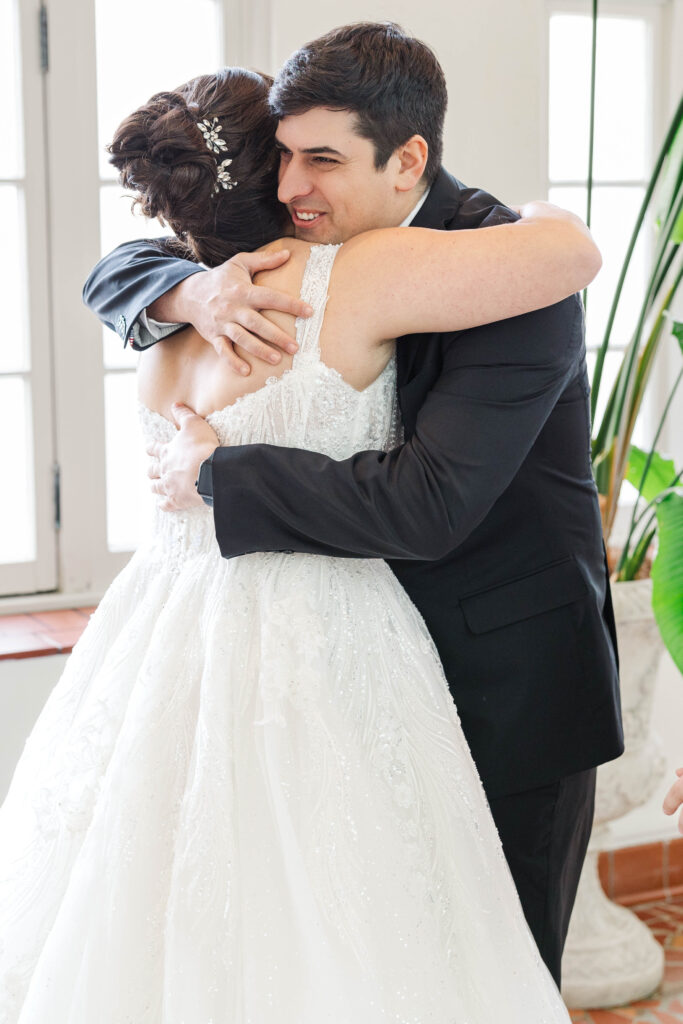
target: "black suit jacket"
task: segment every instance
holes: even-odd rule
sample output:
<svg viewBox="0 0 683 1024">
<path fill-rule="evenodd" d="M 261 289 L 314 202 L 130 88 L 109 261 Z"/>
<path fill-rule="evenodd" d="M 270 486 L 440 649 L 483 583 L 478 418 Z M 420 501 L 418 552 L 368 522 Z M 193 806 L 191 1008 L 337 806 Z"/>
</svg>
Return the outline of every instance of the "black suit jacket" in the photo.
<svg viewBox="0 0 683 1024">
<path fill-rule="evenodd" d="M 617 757 L 624 749 L 619 704 L 617 648 L 597 496 L 590 465 L 589 387 L 585 362 L 583 311 L 578 296 L 539 311 L 460 333 L 406 337 L 397 344 L 398 386 L 406 443 L 392 452 L 361 452 L 340 463 L 313 452 L 262 445 L 219 448 L 213 460 L 214 515 L 218 541 L 224 557 L 268 550 L 385 558 L 422 614 L 435 641 L 470 746 L 490 798 L 533 788 Z M 143 243 L 130 243 L 99 264 L 86 286 L 86 299 L 99 317 L 112 323 L 127 308 L 130 325 L 144 306 L 178 281 L 182 266 Z M 481 190 L 468 189 L 442 170 L 413 224 L 447 230 L 490 225 L 514 218 L 514 214 Z"/>
</svg>

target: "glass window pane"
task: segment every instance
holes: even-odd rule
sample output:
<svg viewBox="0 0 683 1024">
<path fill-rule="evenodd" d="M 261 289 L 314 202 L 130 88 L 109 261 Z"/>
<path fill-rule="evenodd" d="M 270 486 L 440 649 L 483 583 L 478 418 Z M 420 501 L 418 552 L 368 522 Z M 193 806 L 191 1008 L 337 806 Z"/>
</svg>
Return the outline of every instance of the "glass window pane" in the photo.
<svg viewBox="0 0 683 1024">
<path fill-rule="evenodd" d="M 109 184 L 101 186 L 100 193 L 101 255 L 104 255 L 123 242 L 135 239 L 158 237 L 169 234 L 169 230 L 161 225 L 158 220 L 145 218 L 138 212 L 133 213 L 131 195 L 123 190 L 118 184 Z"/>
<path fill-rule="evenodd" d="M 111 551 L 126 551 L 134 549 L 148 522 L 154 503 L 147 476 L 147 460 L 138 418 L 137 403 L 136 374 L 132 372 L 105 375 L 106 478 L 107 494 L 107 530 L 108 546 Z"/>
<path fill-rule="evenodd" d="M 221 67 L 221 4 L 216 0 L 116 0 L 96 0 L 98 127 L 101 177 L 107 182 L 115 180 L 116 172 L 109 164 L 105 147 L 122 119 L 156 92 L 170 89 L 195 76 Z M 108 536 L 111 550 L 129 550 L 137 544 L 139 519 L 152 504 L 146 474 L 146 461 L 138 433 L 135 393 L 135 375 L 131 373 L 110 373 L 105 379 Z M 130 214 L 130 200 L 117 185 L 104 185 L 101 191 L 101 241 L 103 254 L 126 240 L 168 233 L 157 224 Z M 104 345 L 105 366 L 109 369 L 132 367 L 135 356 L 111 333 L 106 331 Z M 121 74 L 122 54 L 126 67 L 133 73 Z"/>
<path fill-rule="evenodd" d="M 648 162 L 649 142 L 648 112 L 650 99 L 648 80 L 650 33 L 648 23 L 643 18 L 601 17 L 598 23 L 596 84 L 596 108 L 594 178 L 605 180 L 636 180 L 645 177 Z M 551 180 L 581 180 L 587 177 L 590 91 L 591 18 L 584 15 L 554 15 L 550 21 L 550 93 L 549 160 Z"/>
<path fill-rule="evenodd" d="M 600 424 L 610 394 L 622 361 L 623 355 L 621 351 L 608 350 L 604 361 L 595 419 L 596 426 Z M 647 409 L 643 408 L 640 416 L 637 420 L 632 439 L 634 443 L 640 446 L 646 446 L 645 429 L 644 421 L 647 417 Z M 596 352 L 592 351 L 587 353 L 587 364 L 589 379 L 592 382 L 596 360 Z M 641 414 L 645 411 L 645 417 Z"/>
<path fill-rule="evenodd" d="M 643 18 L 629 17 L 602 17 L 598 23 L 598 58 L 596 76 L 595 141 L 594 173 L 596 178 L 614 181 L 643 178 L 646 173 L 646 161 L 649 148 L 647 116 L 649 105 L 648 70 L 649 27 Z"/>
<path fill-rule="evenodd" d="M 152 220 L 143 217 L 138 213 L 131 213 L 131 196 L 116 184 L 109 184 L 101 186 L 100 195 L 101 252 L 102 256 L 123 242 L 138 238 L 147 238 L 158 237 L 168 233 L 156 219 Z M 106 326 L 103 330 L 104 364 L 107 369 L 130 368 L 135 367 L 135 354 L 129 346 L 124 349 L 122 340 Z"/>
<path fill-rule="evenodd" d="M 582 180 L 586 178 L 588 166 L 588 135 L 589 131 L 591 22 L 585 15 L 551 15 L 550 22 L 549 72 L 549 172 L 551 180 Z"/>
<path fill-rule="evenodd" d="M 25 227 L 23 190 L 16 185 L 0 185 L 0 222 L 3 234 L 3 243 L 0 247 L 0 280 L 2 284 L 2 343 L 0 347 L 0 372 L 16 372 L 29 370 L 28 317 L 26 286 Z"/>
<path fill-rule="evenodd" d="M 221 65 L 220 9 L 216 0 L 119 0 L 96 0 L 98 120 L 99 128 L 100 170 L 102 178 L 114 178 L 116 171 L 109 165 L 105 148 L 122 119 L 157 92 L 171 89 L 194 76 L 214 70 Z"/>
<path fill-rule="evenodd" d="M 0 178 L 17 178 L 23 176 L 23 152 L 20 80 L 20 50 L 17 0 L 0 0 L 0 94 L 2 101 L 0 108 L 0 137 L 2 141 L 0 148 Z"/>
<path fill-rule="evenodd" d="M 595 150 L 594 159 L 594 176 L 598 179 L 608 180 L 639 179 L 645 177 L 649 143 L 648 117 L 649 101 L 648 72 L 649 26 L 643 19 L 607 17 L 599 20 L 597 46 Z"/>
<path fill-rule="evenodd" d="M 129 345 L 124 348 L 123 342 L 116 333 L 104 326 L 102 334 L 103 340 L 104 362 L 105 369 L 134 369 L 137 364 L 137 353 Z"/>
<path fill-rule="evenodd" d="M 0 478 L 11 485 L 3 488 L 3 495 L 0 504 L 0 563 L 15 563 L 34 560 L 36 556 L 33 448 L 30 389 L 27 382 L 20 377 L 0 377 L 0 436 L 6 441 L 0 447 Z"/>
<path fill-rule="evenodd" d="M 599 346 L 603 337 L 612 300 L 627 248 L 644 193 L 642 187 L 595 187 L 593 194 L 591 230 L 602 254 L 603 264 L 598 276 L 588 289 L 586 330 L 588 346 Z M 645 287 L 648 252 L 645 241 L 642 237 L 634 252 L 622 294 L 619 309 L 612 332 L 611 346 L 623 346 L 628 344 L 636 324 Z M 551 201 L 586 218 L 586 188 L 555 188 L 550 190 L 549 197 Z"/>
</svg>

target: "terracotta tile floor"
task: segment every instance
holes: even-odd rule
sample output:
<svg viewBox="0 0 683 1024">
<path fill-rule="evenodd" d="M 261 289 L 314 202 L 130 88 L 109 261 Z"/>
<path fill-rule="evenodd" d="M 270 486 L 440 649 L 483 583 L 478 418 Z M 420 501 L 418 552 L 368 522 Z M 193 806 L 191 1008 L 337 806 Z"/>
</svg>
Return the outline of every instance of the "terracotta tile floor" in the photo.
<svg viewBox="0 0 683 1024">
<path fill-rule="evenodd" d="M 571 1011 L 571 1017 L 575 1024 L 653 1024 L 683 1024 L 683 896 L 669 902 L 659 901 L 631 907 L 651 929 L 655 937 L 664 945 L 666 962 L 665 975 L 661 990 L 650 999 L 628 1006 L 608 1010 L 586 1011 Z"/>
<path fill-rule="evenodd" d="M 12 615 L 0 615 L 0 660 L 14 658 L 28 658 L 63 653 L 69 653 L 88 623 L 89 616 L 95 611 L 93 606 L 84 608 Z"/>
</svg>

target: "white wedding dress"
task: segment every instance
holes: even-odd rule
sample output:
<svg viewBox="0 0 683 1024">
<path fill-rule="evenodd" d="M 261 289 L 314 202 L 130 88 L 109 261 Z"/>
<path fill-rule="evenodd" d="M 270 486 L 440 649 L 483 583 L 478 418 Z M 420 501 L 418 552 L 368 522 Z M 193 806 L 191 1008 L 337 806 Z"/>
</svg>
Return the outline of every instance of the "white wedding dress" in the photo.
<svg viewBox="0 0 683 1024">
<path fill-rule="evenodd" d="M 384 561 L 259 552 L 224 561 L 219 554 L 209 508 L 184 513 L 157 513 L 151 537 L 107 591 L 28 738 L 0 815 L 0 1023 L 14 1024 L 567 1024 L 569 1017 L 530 936 L 434 645 L 417 611 Z M 300 348 L 291 371 L 208 418 L 221 439 L 237 444 L 264 442 L 317 450 L 339 459 L 365 448 L 389 449 L 398 441 L 394 362 L 361 394 L 320 361 L 318 342 L 335 246 L 313 248 L 301 291 L 317 315 L 297 325 Z M 159 414 L 141 409 L 146 439 L 167 440 L 175 428 Z"/>
</svg>

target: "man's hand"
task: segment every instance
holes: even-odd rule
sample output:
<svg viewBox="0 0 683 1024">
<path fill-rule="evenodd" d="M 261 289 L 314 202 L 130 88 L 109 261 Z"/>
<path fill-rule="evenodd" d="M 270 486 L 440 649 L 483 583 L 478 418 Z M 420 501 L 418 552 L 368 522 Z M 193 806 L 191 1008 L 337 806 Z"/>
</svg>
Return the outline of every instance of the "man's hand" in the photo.
<svg viewBox="0 0 683 1024">
<path fill-rule="evenodd" d="M 258 272 L 277 268 L 288 260 L 290 253 L 284 250 L 276 253 L 239 254 L 223 264 L 205 272 L 192 274 L 158 299 L 149 309 L 150 316 L 161 321 L 191 323 L 202 336 L 209 341 L 220 355 L 224 355 L 231 368 L 244 375 L 250 374 L 250 366 L 236 354 L 233 345 L 238 344 L 252 355 L 271 364 L 281 362 L 281 349 L 293 355 L 298 347 L 293 338 L 262 315 L 261 310 L 281 311 L 299 317 L 309 317 L 313 311 L 307 304 L 282 292 L 252 284 L 252 278 Z"/>
<path fill-rule="evenodd" d="M 151 490 L 161 497 L 158 507 L 165 511 L 178 511 L 205 504 L 196 489 L 196 481 L 201 463 L 210 456 L 219 445 L 218 437 L 205 419 L 197 415 L 186 405 L 175 403 L 173 407 L 173 416 L 179 428 L 173 440 L 165 444 L 154 442 L 146 449 L 152 460 L 147 474 L 152 480 Z"/>
<path fill-rule="evenodd" d="M 683 768 L 679 768 L 676 772 L 677 780 L 671 787 L 666 795 L 663 806 L 664 813 L 668 815 L 673 815 L 679 808 L 683 806 Z M 678 822 L 678 829 L 683 835 L 683 811 L 682 809 Z"/>
</svg>

